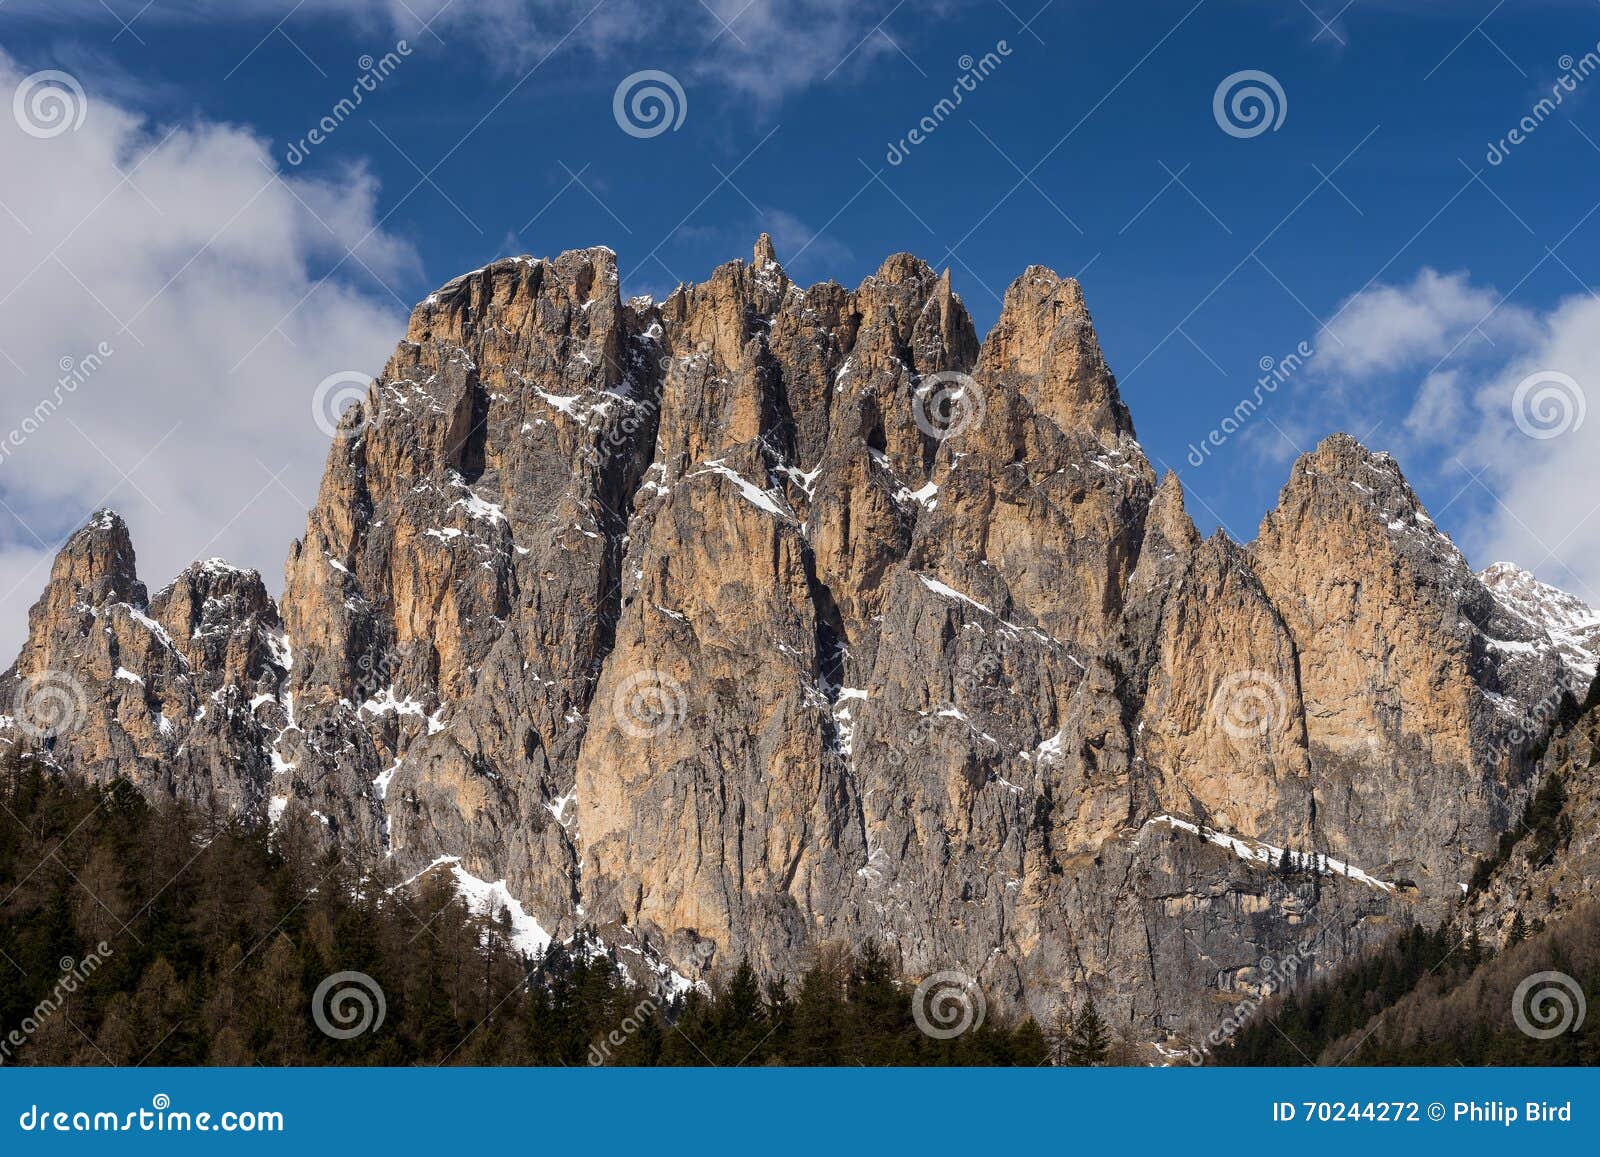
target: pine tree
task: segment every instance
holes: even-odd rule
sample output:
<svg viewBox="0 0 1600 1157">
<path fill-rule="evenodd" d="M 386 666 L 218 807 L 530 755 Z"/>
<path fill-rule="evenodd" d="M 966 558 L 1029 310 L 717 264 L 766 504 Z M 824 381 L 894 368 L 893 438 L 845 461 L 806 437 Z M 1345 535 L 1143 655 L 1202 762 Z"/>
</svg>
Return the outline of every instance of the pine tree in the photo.
<svg viewBox="0 0 1600 1157">
<path fill-rule="evenodd" d="M 792 1063 L 803 1065 L 836 1065 L 842 1062 L 845 1012 L 838 960 L 825 949 L 803 976 L 795 1000 Z"/>
<path fill-rule="evenodd" d="M 1071 1060 L 1075 1029 L 1073 1016 L 1064 1003 L 1057 1003 L 1050 1022 L 1044 1033 L 1050 1062 L 1054 1066 L 1063 1066 L 1073 1064 Z"/>
<path fill-rule="evenodd" d="M 1110 1050 L 1110 1038 L 1105 1024 L 1098 1012 L 1092 998 L 1087 998 L 1073 1025 L 1068 1052 L 1068 1064 L 1079 1066 L 1094 1066 L 1104 1062 Z"/>
<path fill-rule="evenodd" d="M 1527 926 L 1522 914 L 1520 910 L 1515 912 L 1507 934 L 1506 947 L 1509 948 L 1521 943 L 1527 938 Z"/>
<path fill-rule="evenodd" d="M 762 1058 L 756 1055 L 769 1035 L 769 1026 L 758 978 L 747 957 L 742 958 L 716 1002 L 714 1027 L 715 1039 L 707 1050 L 718 1065 L 762 1064 Z"/>
</svg>

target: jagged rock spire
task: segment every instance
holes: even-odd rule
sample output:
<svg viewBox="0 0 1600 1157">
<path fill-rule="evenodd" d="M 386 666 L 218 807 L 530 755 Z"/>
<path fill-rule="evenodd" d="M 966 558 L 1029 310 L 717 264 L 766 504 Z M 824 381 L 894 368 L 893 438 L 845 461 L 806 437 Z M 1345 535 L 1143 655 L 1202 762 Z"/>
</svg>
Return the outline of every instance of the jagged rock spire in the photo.
<svg viewBox="0 0 1600 1157">
<path fill-rule="evenodd" d="M 1066 430 L 1079 430 L 1100 437 L 1133 436 L 1133 425 L 1100 348 L 1079 282 L 1037 265 L 1027 268 L 1006 290 L 999 319 L 985 340 L 979 364 L 980 376 L 1013 383 L 1036 409 Z"/>
<path fill-rule="evenodd" d="M 118 513 L 108 508 L 96 512 L 65 543 L 53 563 L 50 586 L 64 597 L 94 607 L 111 602 L 128 602 L 143 608 L 147 601 L 146 587 L 138 580 L 135 553 L 127 525 Z"/>
</svg>

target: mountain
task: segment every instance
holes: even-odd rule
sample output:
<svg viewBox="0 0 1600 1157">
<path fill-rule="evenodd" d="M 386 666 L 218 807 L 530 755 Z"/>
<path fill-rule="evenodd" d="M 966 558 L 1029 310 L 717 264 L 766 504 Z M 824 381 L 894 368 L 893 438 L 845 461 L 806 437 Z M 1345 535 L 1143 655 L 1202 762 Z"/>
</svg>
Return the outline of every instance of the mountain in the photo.
<svg viewBox="0 0 1600 1157">
<path fill-rule="evenodd" d="M 1479 577 L 1501 604 L 1536 628 L 1544 631 L 1555 644 L 1568 668 L 1581 677 L 1593 678 L 1596 667 L 1595 655 L 1600 654 L 1600 613 L 1578 598 L 1540 581 L 1527 571 L 1509 562 L 1497 562 L 1480 573 Z"/>
<path fill-rule="evenodd" d="M 63 547 L 0 696 L 3 740 L 98 781 L 122 775 L 153 795 L 220 800 L 267 823 L 304 810 L 350 861 L 385 859 L 405 877 L 445 871 L 479 904 L 508 912 L 527 944 L 593 931 L 671 985 L 749 960 L 762 975 L 796 975 L 823 944 L 879 942 L 911 978 L 955 970 L 1040 1018 L 1091 995 L 1117 1034 L 1136 1042 L 1198 1039 L 1259 979 L 1263 958 L 1299 951 L 1328 969 L 1412 923 L 1442 920 L 1530 794 L 1542 702 L 1593 672 L 1596 641 L 1550 588 L 1474 572 L 1429 518 L 1393 460 L 1336 434 L 1299 460 L 1253 544 L 1197 535 L 1176 476 L 1155 477 L 1100 349 L 1079 284 L 1034 265 L 1009 286 L 997 324 L 981 343 L 948 275 L 898 254 L 856 288 L 792 284 L 764 235 L 753 254 L 660 301 L 621 299 L 615 255 L 603 248 L 493 262 L 430 293 L 362 405 L 343 414 L 304 536 L 291 546 L 279 605 L 256 573 L 200 562 L 152 597 L 138 579 L 127 527 L 100 512 Z"/>
</svg>

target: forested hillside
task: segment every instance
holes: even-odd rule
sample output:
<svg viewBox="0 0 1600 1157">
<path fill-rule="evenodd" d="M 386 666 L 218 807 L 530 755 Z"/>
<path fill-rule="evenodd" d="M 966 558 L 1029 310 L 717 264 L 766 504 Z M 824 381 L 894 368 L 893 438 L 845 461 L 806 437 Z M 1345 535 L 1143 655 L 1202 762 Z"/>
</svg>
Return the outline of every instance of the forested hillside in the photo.
<svg viewBox="0 0 1600 1157">
<path fill-rule="evenodd" d="M 912 992 L 877 949 L 823 952 L 795 986 L 761 985 L 747 964 L 723 970 L 711 991 L 665 1002 L 631 983 L 604 950 L 556 947 L 534 959 L 513 951 L 504 932 L 468 910 L 446 872 L 401 889 L 378 862 L 363 873 L 332 854 L 312 854 L 315 843 L 293 812 L 273 834 L 223 813 L 150 803 L 128 783 L 88 787 L 28 765 L 0 773 L 0 1055 L 3 1063 L 112 1065 L 707 1064 L 978 1065 L 1041 1064 L 1052 1050 L 1033 1022 L 1010 1023 L 992 1011 L 949 1040 L 927 1036 L 913 1020 Z M 327 977 L 363 972 L 377 987 L 340 1005 L 313 997 Z M 1106 1042 L 1094 1026 L 1084 1062 L 1104 1058 Z M 366 1026 L 343 1040 L 320 1029 L 316 1011 L 339 1033 Z"/>
</svg>

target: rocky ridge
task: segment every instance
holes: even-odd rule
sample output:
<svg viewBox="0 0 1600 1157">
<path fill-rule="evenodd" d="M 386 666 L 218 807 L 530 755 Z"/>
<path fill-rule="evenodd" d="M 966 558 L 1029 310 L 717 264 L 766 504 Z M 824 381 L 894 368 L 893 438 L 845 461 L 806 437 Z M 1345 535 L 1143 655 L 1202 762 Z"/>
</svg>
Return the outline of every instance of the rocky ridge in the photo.
<svg viewBox="0 0 1600 1157">
<path fill-rule="evenodd" d="M 1303 949 L 1328 966 L 1415 920 L 1441 918 L 1528 795 L 1530 718 L 1553 688 L 1593 676 L 1593 615 L 1495 567 L 1480 577 L 1427 516 L 1393 460 L 1336 434 L 1300 460 L 1252 544 L 1196 534 L 1175 475 L 1159 480 L 1139 445 L 1076 282 L 1032 266 L 1007 289 L 999 321 L 981 344 L 949 277 L 902 253 L 855 289 L 792 284 L 764 236 L 754 254 L 659 302 L 621 299 L 614 254 L 604 248 L 494 262 L 429 294 L 361 406 L 345 413 L 277 606 L 256 573 L 200 562 L 152 598 L 138 579 L 126 526 L 100 512 L 60 552 L 17 663 L 0 681 L 0 739 L 97 778 L 125 775 L 153 794 L 211 799 L 278 824 L 304 812 L 344 854 L 408 877 L 446 867 L 481 904 L 514 911 L 528 944 L 589 929 L 667 974 L 695 978 L 747 955 L 764 974 L 792 973 L 823 942 L 878 939 L 913 977 L 954 970 L 1041 1016 L 1087 992 L 1133 1041 L 1195 1040 L 1258 981 L 1261 959 Z"/>
</svg>

